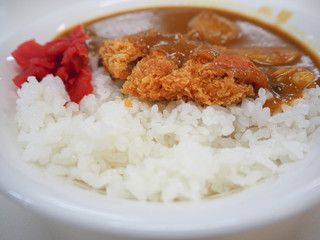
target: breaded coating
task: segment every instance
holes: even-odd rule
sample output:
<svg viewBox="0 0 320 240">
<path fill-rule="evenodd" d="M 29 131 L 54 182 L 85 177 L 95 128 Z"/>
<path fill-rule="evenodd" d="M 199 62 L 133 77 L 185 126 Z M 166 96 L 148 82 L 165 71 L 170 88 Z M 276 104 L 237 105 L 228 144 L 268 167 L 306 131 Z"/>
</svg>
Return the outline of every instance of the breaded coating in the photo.
<svg viewBox="0 0 320 240">
<path fill-rule="evenodd" d="M 251 97 L 255 95 L 255 89 L 267 86 L 267 77 L 252 62 L 249 58 L 242 56 L 223 55 L 227 52 L 225 48 L 201 43 L 186 39 L 181 34 L 167 35 L 155 30 L 150 30 L 152 31 L 140 33 L 136 35 L 130 36 L 125 39 L 116 39 L 112 41 L 106 41 L 101 49 L 100 53 L 104 64 L 107 70 L 116 78 L 126 79 L 122 89 L 122 93 L 150 101 L 173 100 L 182 99 L 186 101 L 193 101 L 200 105 L 220 105 L 225 106 L 231 104 L 240 102 L 247 97 Z"/>
<path fill-rule="evenodd" d="M 135 47 L 133 43 L 127 39 L 122 39 L 120 38 L 113 41 L 103 43 L 108 46 L 100 48 L 100 54 L 102 57 L 102 61 L 105 67 L 106 71 L 111 73 L 113 77 L 121 79 L 125 79 L 131 74 L 128 68 L 128 64 L 142 56 L 142 52 L 139 48 Z"/>
<path fill-rule="evenodd" d="M 151 29 L 135 35 L 130 36 L 124 39 L 122 38 L 118 38 L 111 41 L 104 41 L 103 45 L 100 49 L 100 54 L 102 62 L 105 67 L 106 72 L 110 72 L 113 77 L 119 79 L 126 79 L 130 75 L 131 71 L 130 64 L 135 62 L 138 59 L 144 56 L 148 53 L 148 45 L 144 42 L 140 40 L 146 37 L 152 38 L 156 36 L 161 34 L 161 32 L 155 29 Z"/>
<path fill-rule="evenodd" d="M 150 53 L 150 55 L 138 62 L 132 73 L 125 82 L 121 91 L 125 94 L 131 95 L 142 99 L 151 101 L 166 100 L 175 100 L 182 99 L 186 101 L 192 100 L 201 105 L 227 105 L 240 102 L 246 97 L 255 95 L 253 85 L 248 84 L 244 81 L 240 81 L 229 71 L 220 67 L 216 66 L 214 61 L 203 64 L 199 61 L 192 59 L 188 60 L 182 67 L 178 68 L 172 60 L 168 60 L 165 56 L 160 57 Z"/>
</svg>

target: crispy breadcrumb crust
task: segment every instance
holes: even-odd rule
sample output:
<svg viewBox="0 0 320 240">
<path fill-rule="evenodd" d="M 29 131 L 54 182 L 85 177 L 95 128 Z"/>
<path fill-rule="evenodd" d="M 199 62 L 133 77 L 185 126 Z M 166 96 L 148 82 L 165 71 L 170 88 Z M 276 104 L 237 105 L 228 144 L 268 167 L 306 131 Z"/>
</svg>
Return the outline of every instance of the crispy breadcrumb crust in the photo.
<svg viewBox="0 0 320 240">
<path fill-rule="evenodd" d="M 266 87 L 267 81 L 265 74 L 260 71 L 247 57 L 241 56 L 233 56 L 223 55 L 225 48 L 217 46 L 210 46 L 201 44 L 193 49 L 188 59 L 182 65 L 173 60 L 163 51 L 158 47 L 151 48 L 138 39 L 141 35 L 134 35 L 123 39 L 119 38 L 111 41 L 105 41 L 101 48 L 100 53 L 103 64 L 108 72 L 115 78 L 126 79 L 121 92 L 147 101 L 177 100 L 182 99 L 186 101 L 193 101 L 200 105 L 227 105 L 240 102 L 247 97 L 251 97 L 255 95 L 255 88 Z M 142 34 L 159 34 L 159 31 L 151 30 Z"/>
</svg>

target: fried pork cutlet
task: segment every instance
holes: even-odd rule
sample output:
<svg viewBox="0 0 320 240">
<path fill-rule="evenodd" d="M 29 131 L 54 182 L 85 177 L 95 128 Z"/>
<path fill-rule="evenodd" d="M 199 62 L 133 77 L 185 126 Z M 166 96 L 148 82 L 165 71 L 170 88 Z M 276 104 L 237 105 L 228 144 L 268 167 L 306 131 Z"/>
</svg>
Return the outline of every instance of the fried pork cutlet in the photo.
<svg viewBox="0 0 320 240">
<path fill-rule="evenodd" d="M 164 34 L 156 30 L 152 29 L 147 31 L 121 39 L 116 39 L 112 41 L 105 41 L 100 51 L 102 61 L 107 71 L 115 78 L 126 79 L 121 91 L 125 94 L 131 95 L 142 99 L 151 101 L 168 100 L 175 100 L 182 99 L 186 101 L 194 101 L 200 105 L 226 105 L 241 102 L 245 97 L 255 96 L 255 89 L 262 87 L 267 87 L 267 80 L 265 74 L 260 71 L 252 62 L 249 58 L 243 56 L 231 55 L 223 55 L 227 51 L 222 47 L 208 45 L 187 39 L 180 34 Z"/>
</svg>

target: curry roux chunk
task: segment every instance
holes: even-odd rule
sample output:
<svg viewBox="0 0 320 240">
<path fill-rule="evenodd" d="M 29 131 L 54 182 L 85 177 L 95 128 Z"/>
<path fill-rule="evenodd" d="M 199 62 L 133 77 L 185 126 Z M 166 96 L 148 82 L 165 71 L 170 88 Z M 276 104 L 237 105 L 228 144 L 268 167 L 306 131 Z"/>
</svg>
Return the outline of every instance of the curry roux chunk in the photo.
<svg viewBox="0 0 320 240">
<path fill-rule="evenodd" d="M 264 73 L 257 68 L 250 59 L 244 56 L 236 55 L 224 55 L 225 48 L 217 46 L 212 46 L 206 43 L 188 39 L 179 33 L 175 34 L 165 34 L 155 29 L 151 29 L 140 33 L 123 38 L 118 38 L 111 41 L 105 41 L 100 50 L 101 58 L 107 72 L 117 79 L 126 79 L 121 91 L 125 94 L 131 95 L 142 99 L 151 101 L 168 100 L 175 100 L 182 99 L 186 101 L 192 100 L 201 105 L 227 105 L 240 102 L 247 97 L 251 97 L 255 95 L 255 89 L 262 87 L 267 87 L 267 78 Z"/>
</svg>

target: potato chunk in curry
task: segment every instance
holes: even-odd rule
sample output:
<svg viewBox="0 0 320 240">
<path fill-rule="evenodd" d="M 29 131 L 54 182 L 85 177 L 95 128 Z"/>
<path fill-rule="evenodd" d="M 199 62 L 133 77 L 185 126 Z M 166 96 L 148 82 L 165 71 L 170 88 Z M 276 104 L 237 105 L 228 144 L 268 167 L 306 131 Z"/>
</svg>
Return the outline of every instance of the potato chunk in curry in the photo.
<svg viewBox="0 0 320 240">
<path fill-rule="evenodd" d="M 212 44 L 226 44 L 231 42 L 237 39 L 239 34 L 239 29 L 236 23 L 226 18 L 212 12 L 208 11 L 204 11 L 192 18 L 188 24 L 189 31 L 188 33 L 189 37 L 200 40 L 204 40 Z"/>
</svg>

